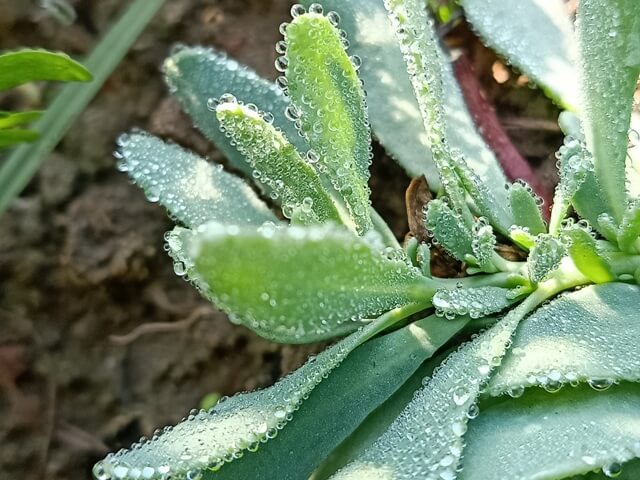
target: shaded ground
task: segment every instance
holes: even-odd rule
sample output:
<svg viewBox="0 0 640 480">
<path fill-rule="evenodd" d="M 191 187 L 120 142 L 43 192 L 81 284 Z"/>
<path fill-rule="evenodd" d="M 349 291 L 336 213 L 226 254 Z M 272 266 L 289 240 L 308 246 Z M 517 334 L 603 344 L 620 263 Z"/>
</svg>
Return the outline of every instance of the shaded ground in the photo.
<svg viewBox="0 0 640 480">
<path fill-rule="evenodd" d="M 162 208 L 148 203 L 141 192 L 116 171 L 111 153 L 116 135 L 136 125 L 175 140 L 215 159 L 220 157 L 207 142 L 191 129 L 191 123 L 167 95 L 158 68 L 174 42 L 218 46 L 266 76 L 273 77 L 274 44 L 278 39 L 277 25 L 288 16 L 289 1 L 281 0 L 171 0 L 160 13 L 20 199 L 0 221 L 0 480 L 89 479 L 91 464 L 108 451 L 125 446 L 163 424 L 174 423 L 209 392 L 227 393 L 264 386 L 301 363 L 309 352 L 320 347 L 293 347 L 273 345 L 230 323 L 175 275 L 163 249 L 162 235 L 171 225 Z M 556 112 L 539 92 L 521 86 L 515 74 L 500 85 L 493 79 L 496 58 L 460 28 L 452 36 L 467 47 L 490 101 L 495 103 L 520 151 L 541 171 L 548 184 L 553 183 L 551 154 L 561 138 L 549 122 L 541 135 L 532 120 L 552 121 Z M 68 28 L 44 17 L 32 3 L 21 0 L 0 0 L 0 50 L 24 45 L 63 50 L 82 57 L 126 1 L 121 0 L 75 1 L 80 18 Z M 403 194 L 409 180 L 377 147 L 372 182 L 376 207 L 388 219 L 399 237 L 407 231 Z M 0 107 L 38 107 L 43 100 L 40 89 L 29 87 L 2 99 Z M 116 339 L 146 324 L 159 322 L 156 332 Z"/>
</svg>

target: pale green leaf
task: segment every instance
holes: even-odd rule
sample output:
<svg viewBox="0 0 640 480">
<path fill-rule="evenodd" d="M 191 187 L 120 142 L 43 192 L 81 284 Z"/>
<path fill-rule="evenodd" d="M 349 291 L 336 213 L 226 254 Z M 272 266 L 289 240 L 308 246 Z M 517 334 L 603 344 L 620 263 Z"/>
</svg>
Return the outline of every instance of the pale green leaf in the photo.
<svg viewBox="0 0 640 480">
<path fill-rule="evenodd" d="M 529 233 L 534 236 L 546 232 L 546 226 L 542 217 L 540 209 L 540 203 L 530 186 L 517 182 L 510 186 L 509 193 L 510 206 L 512 212 L 514 225 L 526 228 Z"/>
<path fill-rule="evenodd" d="M 67 82 L 76 81 L 86 82 L 92 79 L 91 73 L 86 68 L 63 53 L 29 49 L 24 49 L 0 54 L 0 92 L 25 83 L 35 81 L 63 81 Z"/>
<path fill-rule="evenodd" d="M 251 169 L 243 157 L 220 130 L 217 118 L 210 110 L 213 100 L 229 92 L 245 104 L 254 103 L 274 116 L 273 125 L 283 131 L 284 135 L 301 151 L 306 150 L 305 142 L 298 134 L 293 124 L 283 115 L 288 103 L 281 91 L 276 85 L 260 77 L 252 70 L 216 50 L 202 47 L 190 47 L 180 46 L 166 59 L 163 67 L 166 82 L 187 113 L 191 116 L 196 126 L 225 156 L 234 167 L 250 175 Z"/>
<path fill-rule="evenodd" d="M 479 318 L 490 314 L 499 312 L 510 306 L 514 301 L 514 296 L 512 290 L 507 288 L 488 286 L 489 287 L 439 289 L 434 296 L 432 302 L 438 314 L 450 318 L 460 315 L 468 315 L 472 318 Z"/>
<path fill-rule="evenodd" d="M 392 260 L 347 230 L 330 225 L 320 226 L 279 228 L 273 225 L 261 227 L 227 227 L 217 224 L 211 224 L 192 235 L 183 235 L 182 242 L 174 248 L 181 260 L 187 257 L 185 268 L 189 270 L 195 265 L 196 283 L 208 285 L 205 293 L 235 321 L 241 323 L 264 337 L 280 342 L 293 343 L 312 342 L 344 334 L 357 328 L 361 320 L 374 317 L 390 309 L 410 303 L 428 301 L 433 293 L 432 281 L 422 276 L 417 269 L 406 264 L 402 259 Z"/>
<path fill-rule="evenodd" d="M 116 155 L 119 159 L 118 168 L 128 173 L 132 180 L 142 187 L 150 200 L 159 202 L 170 212 L 172 216 L 186 226 L 193 228 L 211 221 L 234 225 L 247 224 L 260 225 L 265 222 L 278 222 L 277 218 L 267 206 L 243 180 L 223 170 L 222 166 L 213 164 L 174 144 L 164 142 L 158 138 L 145 133 L 134 133 L 120 138 L 120 148 Z"/>
<path fill-rule="evenodd" d="M 459 0 L 467 19 L 474 30 L 488 47 L 492 48 L 510 64 L 526 75 L 534 83 L 543 88 L 545 92 L 561 106 L 574 110 L 578 107 L 577 90 L 577 74 L 571 60 L 574 47 L 573 27 L 564 0 Z"/>
<path fill-rule="evenodd" d="M 640 235 L 640 201 L 632 201 L 629 204 L 624 214 L 620 227 L 618 235 L 618 244 L 621 250 L 626 252 L 635 253 L 636 251 L 636 244 Z"/>
<path fill-rule="evenodd" d="M 296 480 L 308 478 L 311 473 L 331 452 L 343 440 L 356 429 L 369 413 L 376 408 L 398 389 L 413 374 L 423 361 L 435 353 L 441 345 L 468 323 L 468 317 L 449 322 L 442 322 L 432 316 L 411 324 L 392 333 L 370 341 L 359 347 L 325 380 L 318 386 L 295 414 L 293 421 L 272 440 L 263 445 L 254 454 L 246 455 L 239 461 L 233 462 L 211 476 L 212 480 L 259 479 L 263 473 L 277 468 L 278 480 Z M 293 452 L 296 461 L 289 461 Z"/>
<path fill-rule="evenodd" d="M 353 349 L 371 333 L 373 325 L 353 334 L 316 356 L 309 359 L 306 364 L 268 388 L 248 393 L 240 393 L 228 399 L 221 399 L 217 405 L 208 411 L 194 411 L 178 425 L 165 430 L 151 439 L 134 445 L 130 449 L 109 455 L 94 467 L 93 474 L 99 480 L 107 479 L 134 480 L 170 474 L 179 478 L 196 478 L 206 469 L 218 470 L 226 463 L 232 462 L 244 454 L 257 451 L 261 443 L 274 438 L 296 413 L 302 403 L 327 374 L 339 365 Z"/>
<path fill-rule="evenodd" d="M 349 51 L 363 59 L 359 73 L 364 80 L 370 119 L 374 133 L 387 150 L 411 176 L 426 175 L 432 188 L 439 189 L 439 177 L 430 153 L 429 144 L 416 98 L 413 94 L 405 63 L 382 0 L 325 0 L 322 4 L 327 8 L 338 12 L 341 19 L 340 26 L 346 30 L 351 44 Z M 463 153 L 468 165 L 498 197 L 500 205 L 507 205 L 506 196 L 502 194 L 506 180 L 494 154 L 482 140 L 469 113 L 452 71 L 448 56 L 441 49 L 439 45 L 435 45 L 440 54 L 439 59 L 443 77 L 445 94 L 441 99 L 445 102 L 444 113 L 446 118 L 447 139 Z M 301 2 L 308 5 L 312 0 Z"/>
<path fill-rule="evenodd" d="M 600 254 L 597 247 L 596 241 L 591 232 L 586 230 L 578 225 L 573 225 L 562 230 L 562 235 L 568 245 L 567 249 L 569 255 L 580 272 L 595 283 L 600 283 L 609 282 L 615 279 L 607 264 Z"/>
<path fill-rule="evenodd" d="M 505 357 L 501 366 L 492 377 L 488 390 L 493 396 L 509 392 L 521 392 L 523 388 L 536 384 L 556 391 L 562 384 L 590 381 L 594 382 L 594 386 L 607 386 L 614 382 L 623 380 L 640 381 L 640 324 L 637 318 L 637 310 L 640 303 L 640 287 L 621 283 L 610 283 L 588 287 L 562 296 L 540 309 L 523 321 L 514 338 L 513 346 Z"/>
<path fill-rule="evenodd" d="M 535 245 L 531 250 L 527 260 L 527 265 L 530 278 L 532 282 L 537 283 L 546 279 L 554 271 L 558 268 L 562 259 L 567 254 L 566 247 L 562 242 L 548 234 L 542 234 L 535 238 Z"/>
<path fill-rule="evenodd" d="M 613 464 L 628 461 L 640 455 L 640 385 L 621 385 L 604 392 L 595 392 L 587 387 L 568 389 L 554 395 L 535 390 L 516 400 L 508 398 L 480 406 L 481 412 L 478 418 L 472 422 L 466 437 L 467 445 L 465 449 L 462 472 L 457 476 L 461 480 L 493 480 L 498 478 L 547 479 L 558 479 L 591 471 L 597 468 L 618 469 Z"/>
<path fill-rule="evenodd" d="M 318 175 L 311 165 L 305 162 L 295 148 L 281 132 L 265 119 L 266 115 L 237 102 L 234 96 L 227 101 L 219 104 L 216 110 L 217 117 L 222 129 L 251 166 L 254 171 L 254 178 L 259 178 L 260 182 L 268 186 L 280 201 L 285 216 L 301 224 L 324 223 L 330 221 L 341 222 L 340 215 L 332 199 L 322 185 Z"/>
<path fill-rule="evenodd" d="M 588 149 L 593 154 L 596 178 L 603 190 L 608 212 L 619 222 L 622 217 L 626 200 L 625 168 L 627 149 L 628 133 L 633 96 L 640 71 L 640 65 L 631 54 L 640 34 L 640 3 L 635 0 L 588 0 L 579 3 L 576 26 L 580 58 L 580 76 L 583 114 L 582 118 Z"/>
<path fill-rule="evenodd" d="M 471 229 L 467 228 L 459 214 L 455 212 L 443 201 L 438 199 L 434 199 L 428 203 L 425 213 L 425 222 L 427 227 L 433 236 L 435 241 L 440 245 L 451 255 L 459 260 L 464 261 L 467 255 L 473 255 L 472 238 Z"/>
<path fill-rule="evenodd" d="M 455 478 L 455 473 L 463 451 L 465 434 L 469 418 L 476 415 L 476 400 L 493 367 L 498 364 L 506 349 L 507 344 L 525 310 L 515 309 L 500 322 L 451 354 L 417 393 L 411 402 L 383 435 L 356 459 L 331 478 L 338 480 L 361 480 L 374 478 L 380 480 L 400 480 L 422 478 Z"/>
<path fill-rule="evenodd" d="M 373 227 L 369 216 L 370 192 L 368 185 L 371 147 L 370 134 L 363 91 L 357 73 L 358 59 L 350 59 L 345 50 L 338 30 L 328 18 L 318 13 L 310 13 L 296 16 L 285 30 L 286 53 L 275 64 L 283 63 L 281 69 L 285 71 L 286 88 L 292 104 L 289 108 L 289 116 L 296 120 L 317 161 L 322 176 L 327 179 L 345 203 L 356 225 L 358 232 L 362 234 Z"/>
</svg>

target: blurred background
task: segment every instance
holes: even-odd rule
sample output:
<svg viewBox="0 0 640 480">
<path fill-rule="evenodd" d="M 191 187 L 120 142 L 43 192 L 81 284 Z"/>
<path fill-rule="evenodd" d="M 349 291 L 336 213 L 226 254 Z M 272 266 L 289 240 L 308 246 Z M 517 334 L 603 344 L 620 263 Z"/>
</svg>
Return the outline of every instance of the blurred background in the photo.
<svg viewBox="0 0 640 480">
<path fill-rule="evenodd" d="M 309 353 L 320 350 L 323 346 L 284 346 L 273 344 L 230 322 L 173 272 L 172 263 L 163 251 L 163 234 L 172 224 L 161 206 L 148 203 L 142 191 L 116 170 L 112 152 L 119 133 L 138 126 L 224 164 L 224 159 L 196 130 L 167 92 L 159 69 L 174 43 L 213 45 L 271 79 L 275 78 L 273 45 L 279 40 L 278 25 L 289 18 L 289 0 L 169 0 L 159 12 L 20 197 L 0 219 L 0 480 L 88 479 L 93 463 L 110 451 L 125 446 L 165 424 L 177 422 L 191 408 L 210 405 L 218 396 L 265 386 L 302 363 Z M 553 154 L 563 139 L 555 121 L 559 111 L 537 90 L 529 89 L 525 78 L 512 71 L 478 41 L 455 11 L 441 32 L 449 44 L 463 52 L 472 69 L 466 74 L 483 89 L 474 91 L 496 109 L 498 125 L 534 169 L 543 187 L 551 190 L 556 181 Z M 0 51 L 29 46 L 63 51 L 81 60 L 130 2 L 123 0 L 80 0 L 42 3 L 38 0 L 0 0 Z M 374 206 L 385 216 L 400 239 L 408 231 L 403 196 L 410 179 L 376 145 L 372 179 Z M 57 88 L 53 85 L 30 84 L 0 95 L 0 110 L 38 109 L 49 103 Z M 76 13 L 70 16 L 65 3 Z"/>
</svg>

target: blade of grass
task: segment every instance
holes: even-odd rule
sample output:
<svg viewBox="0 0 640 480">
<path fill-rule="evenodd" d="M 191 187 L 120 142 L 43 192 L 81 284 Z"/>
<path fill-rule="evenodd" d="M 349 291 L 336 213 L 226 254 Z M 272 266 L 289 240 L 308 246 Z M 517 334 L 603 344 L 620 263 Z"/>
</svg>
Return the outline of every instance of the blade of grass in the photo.
<svg viewBox="0 0 640 480">
<path fill-rule="evenodd" d="M 20 146 L 9 156 L 0 168 L 0 215 L 4 212 L 12 200 L 24 189 L 48 154 L 52 151 L 74 121 L 96 94 L 154 15 L 164 3 L 164 0 L 135 0 L 121 17 L 112 27 L 87 58 L 84 64 L 94 77 L 92 82 L 85 84 L 71 84 L 63 87 L 41 119 L 33 125 L 33 129 L 41 134 L 40 140 L 33 144 Z"/>
</svg>

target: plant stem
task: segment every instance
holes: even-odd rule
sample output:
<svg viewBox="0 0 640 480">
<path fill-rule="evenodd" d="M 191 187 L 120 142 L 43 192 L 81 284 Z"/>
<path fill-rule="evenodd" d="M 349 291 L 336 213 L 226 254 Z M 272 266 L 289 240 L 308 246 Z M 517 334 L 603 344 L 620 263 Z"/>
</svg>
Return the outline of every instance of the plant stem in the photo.
<svg viewBox="0 0 640 480">
<path fill-rule="evenodd" d="M 431 306 L 431 298 L 427 301 L 408 304 L 391 310 L 382 315 L 374 320 L 365 327 L 364 328 L 370 330 L 364 334 L 360 340 L 360 344 L 365 342 L 400 321 Z"/>
</svg>

